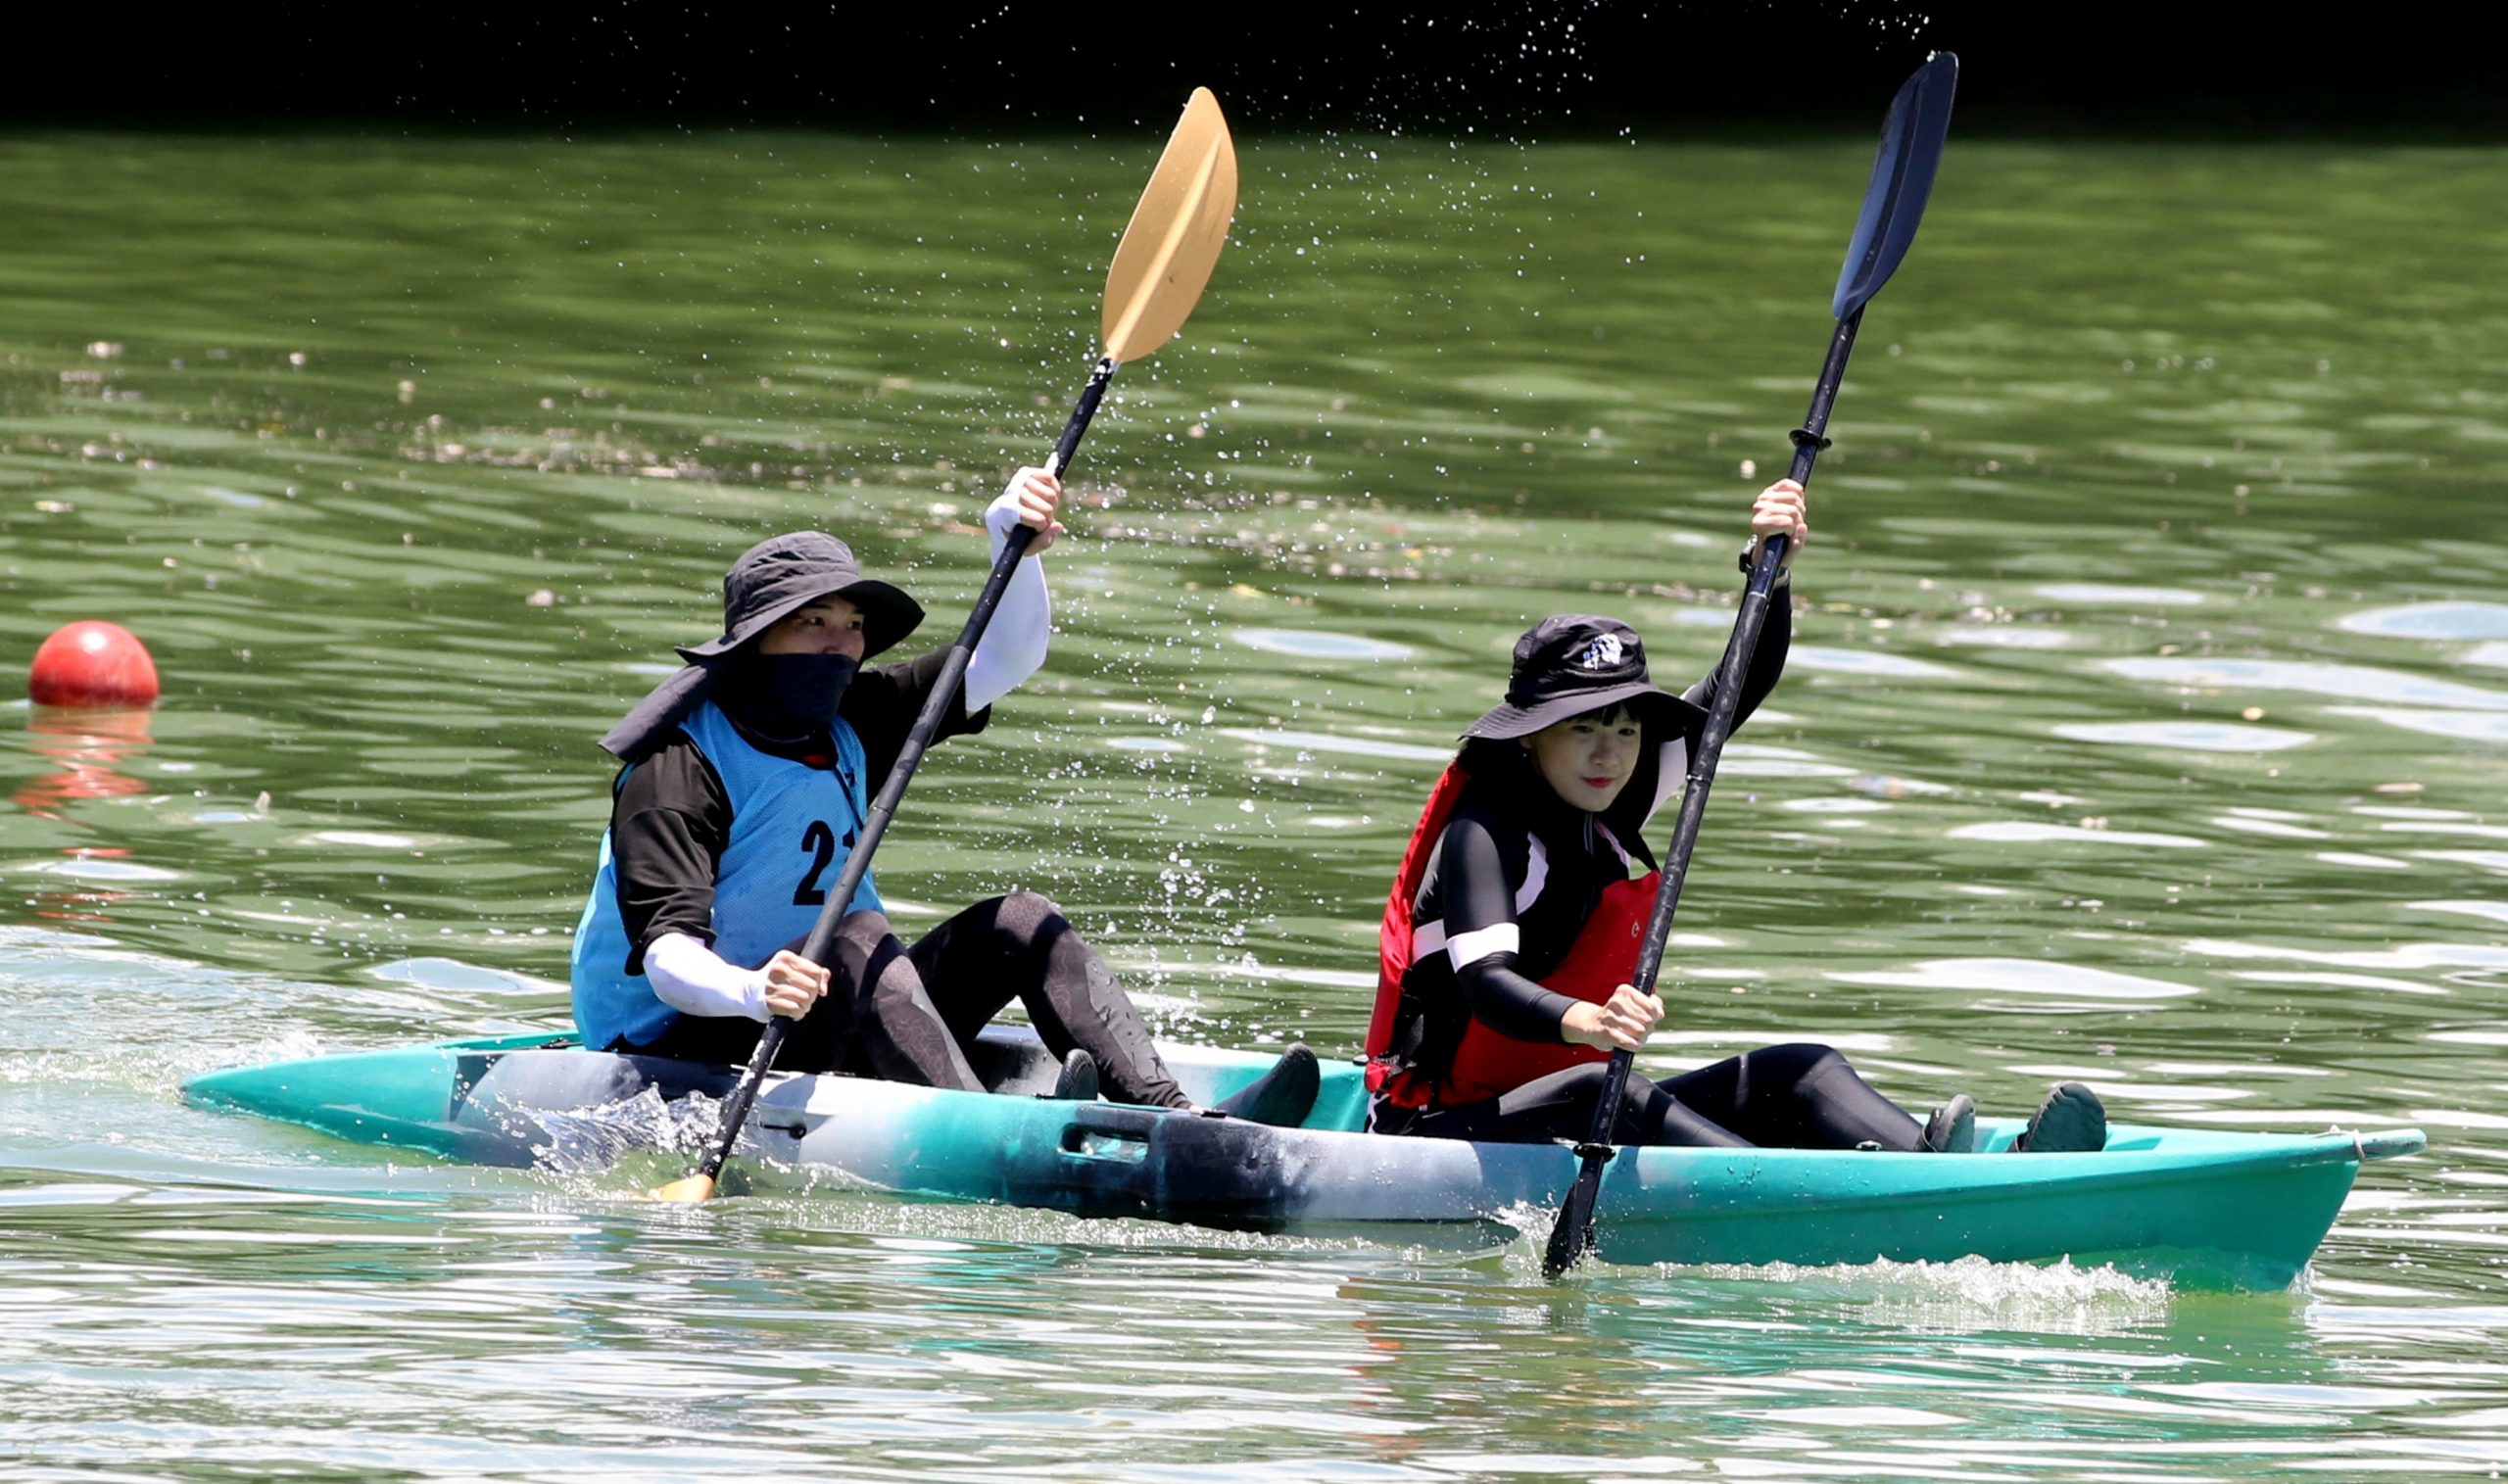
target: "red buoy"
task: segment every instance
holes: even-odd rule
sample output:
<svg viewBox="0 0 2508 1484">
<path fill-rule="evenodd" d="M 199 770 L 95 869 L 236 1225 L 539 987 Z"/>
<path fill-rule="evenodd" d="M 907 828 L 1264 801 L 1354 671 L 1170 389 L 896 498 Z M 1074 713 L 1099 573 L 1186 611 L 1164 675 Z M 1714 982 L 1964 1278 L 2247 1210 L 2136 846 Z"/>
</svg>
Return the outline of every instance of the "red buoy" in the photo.
<svg viewBox="0 0 2508 1484">
<path fill-rule="evenodd" d="M 91 620 L 71 623 L 52 634 L 37 650 L 30 668 L 28 691 L 30 699 L 40 705 L 67 707 L 127 707 L 152 705 L 159 697 L 160 682 L 153 660 L 139 638 L 116 624 Z"/>
</svg>

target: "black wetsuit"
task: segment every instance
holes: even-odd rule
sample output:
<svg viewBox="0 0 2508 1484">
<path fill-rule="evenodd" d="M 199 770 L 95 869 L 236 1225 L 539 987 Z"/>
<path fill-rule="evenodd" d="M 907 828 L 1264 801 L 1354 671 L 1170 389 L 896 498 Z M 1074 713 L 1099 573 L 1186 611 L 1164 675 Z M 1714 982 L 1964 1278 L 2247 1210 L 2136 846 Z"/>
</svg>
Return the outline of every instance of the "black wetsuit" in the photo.
<svg viewBox="0 0 2508 1484">
<path fill-rule="evenodd" d="M 956 1090 L 984 1091 L 964 1050 L 980 1029 L 1014 998 L 1023 1002 L 1039 1036 L 1058 1058 L 1077 1046 L 1093 1055 L 1109 1097 L 1151 1107 L 1187 1105 L 1112 972 L 1045 897 L 1025 892 L 979 902 L 905 946 L 880 912 L 854 912 L 842 923 L 832 954 L 833 991 L 789 1032 L 777 1065 L 797 1070 L 841 1070 Z M 667 933 L 711 944 L 716 871 L 731 835 L 732 807 L 723 785 L 693 740 L 676 731 L 634 764 L 614 797 L 610 837 L 632 972 L 640 972 L 643 948 Z M 947 651 L 937 650 L 904 663 L 864 667 L 845 691 L 841 709 L 867 753 L 863 792 L 876 796 L 940 675 Z M 682 1016 L 642 1052 L 716 1062 L 745 1062 L 764 1028 L 744 1016 Z M 824 735 L 788 743 L 743 730 L 746 742 L 775 755 L 828 768 L 835 750 Z M 967 714 L 961 694 L 946 712 L 933 741 L 981 732 L 990 709 Z"/>
<path fill-rule="evenodd" d="M 1653 865 L 1640 836 L 1644 824 L 1679 786 L 1699 738 L 1695 732 L 1662 740 L 1608 811 L 1587 814 L 1559 797 L 1516 740 L 1471 742 L 1462 755 L 1471 776 L 1414 901 L 1414 933 L 1435 930 L 1405 975 L 1394 1047 L 1404 1062 L 1435 1080 L 1451 1065 L 1468 1018 L 1523 1042 L 1556 1042 L 1572 998 L 1537 981 L 1560 967 L 1610 885 L 1627 879 L 1631 855 Z M 1616 1141 L 1630 1143 L 1914 1149 L 1921 1125 L 1863 1081 L 1838 1051 L 1810 1043 L 1758 1049 L 1663 1081 L 1630 1076 Z M 1496 1097 L 1413 1111 L 1378 1101 L 1375 1125 L 1387 1131 L 1508 1142 L 1585 1137 L 1607 1068 L 1598 1062 L 1536 1077 Z M 1790 643 L 1790 611 L 1782 598 L 1772 605 L 1740 700 L 1736 724 L 1753 712 L 1780 676 Z M 1702 711 L 1712 706 L 1716 676 L 1711 674 L 1686 694 Z M 1465 962 L 1457 968 L 1445 944 L 1458 944 Z"/>
</svg>

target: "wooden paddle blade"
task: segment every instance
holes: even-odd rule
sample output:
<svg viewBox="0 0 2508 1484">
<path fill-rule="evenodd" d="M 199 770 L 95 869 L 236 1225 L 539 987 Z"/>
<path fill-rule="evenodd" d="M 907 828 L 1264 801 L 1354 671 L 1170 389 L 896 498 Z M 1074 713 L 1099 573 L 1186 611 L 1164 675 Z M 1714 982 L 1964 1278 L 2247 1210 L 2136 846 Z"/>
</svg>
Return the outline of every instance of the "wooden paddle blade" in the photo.
<svg viewBox="0 0 2508 1484">
<path fill-rule="evenodd" d="M 1956 55 L 1943 51 L 1916 71 L 1897 94 L 1886 119 L 1868 191 L 1833 295 L 1833 315 L 1842 320 L 1868 301 L 1895 271 L 1916 234 L 1947 138 L 1957 75 Z"/>
<path fill-rule="evenodd" d="M 1205 287 L 1223 246 L 1235 205 L 1237 174 L 1231 137 L 1215 97 L 1204 87 L 1193 92 L 1118 246 L 1109 272 L 1102 325 L 1105 356 L 1120 363 L 1156 351 L 1182 327 Z"/>
<path fill-rule="evenodd" d="M 695 1174 L 647 1191 L 645 1195 L 647 1199 L 675 1204 L 702 1204 L 715 1193 L 716 1182 L 713 1177 L 702 1174 Z"/>
</svg>

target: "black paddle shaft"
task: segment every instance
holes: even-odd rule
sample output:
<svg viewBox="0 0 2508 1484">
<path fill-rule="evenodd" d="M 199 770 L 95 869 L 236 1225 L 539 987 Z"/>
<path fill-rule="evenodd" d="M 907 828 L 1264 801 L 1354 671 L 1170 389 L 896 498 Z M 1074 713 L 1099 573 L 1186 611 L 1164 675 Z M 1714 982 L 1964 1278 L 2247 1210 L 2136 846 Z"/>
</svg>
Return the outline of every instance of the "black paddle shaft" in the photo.
<svg viewBox="0 0 2508 1484">
<path fill-rule="evenodd" d="M 1664 867 L 1629 983 L 1643 993 L 1653 990 L 1726 738 L 1731 730 L 1790 538 L 1778 533 L 1762 541 L 1718 673 L 1715 694 L 1693 755 Z M 1612 1141 L 1633 1064 L 1633 1052 L 1616 1047 L 1611 1057 L 1585 1143 L 1577 1146 L 1580 1167 L 1545 1248 L 1544 1272 L 1554 1278 L 1575 1264 L 1593 1243 L 1593 1219 L 1603 1168 L 1615 1152 Z M 1807 484 L 1819 452 L 1829 445 L 1824 430 L 1861 317 L 1859 307 L 1838 324 L 1803 427 L 1792 434 L 1796 448 L 1789 478 Z"/>
<path fill-rule="evenodd" d="M 1719 667 L 1716 694 L 1693 754 L 1668 853 L 1630 983 L 1641 992 L 1653 991 L 1722 750 L 1733 724 L 1790 538 L 1780 534 L 1765 538 L 1746 588 L 1736 624 Z M 1545 1248 L 1544 1272 L 1553 1278 L 1576 1263 L 1593 1242 L 1593 1220 L 1603 1168 L 1615 1152 L 1612 1141 L 1633 1064 L 1633 1052 L 1616 1047 L 1611 1056 L 1585 1142 L 1577 1147 L 1580 1168 Z M 1795 449 L 1789 478 L 1807 485 L 1819 453 L 1829 445 L 1825 430 L 1863 313 L 1859 304 L 1838 322 L 1803 426 L 1791 434 Z"/>
<path fill-rule="evenodd" d="M 1884 121 L 1882 143 L 1831 304 L 1837 325 L 1803 427 L 1791 435 L 1796 446 L 1790 478 L 1807 484 L 1819 452 L 1829 445 L 1824 431 L 1866 304 L 1890 277 L 1916 234 L 1947 136 L 1958 67 L 1954 54 L 1937 53 L 1902 85 Z M 1722 746 L 1733 722 L 1788 540 L 1781 535 L 1767 538 L 1752 573 L 1719 672 L 1717 692 L 1689 771 L 1669 855 L 1630 983 L 1652 991 Z M 1615 1049 L 1586 1141 L 1577 1147 L 1580 1167 L 1544 1249 L 1544 1275 L 1558 1277 L 1592 1245 L 1593 1219 L 1601 1178 L 1633 1060 L 1631 1051 Z"/>
<path fill-rule="evenodd" d="M 1688 772 L 1664 871 L 1629 983 L 1642 992 L 1653 991 L 1723 747 L 1738 712 L 1739 698 L 1760 639 L 1789 538 L 1781 534 L 1766 538 L 1753 569 L 1719 671 L 1717 691 Z M 1807 485 L 1819 453 L 1830 444 L 1823 431 L 1861 317 L 1859 311 L 1839 324 L 1803 427 L 1791 434 L 1797 448 L 1788 478 Z M 1634 1055 L 1624 1049 L 1615 1051 L 1587 1143 L 1608 1144 Z"/>
<path fill-rule="evenodd" d="M 1767 538 L 1755 564 L 1720 669 L 1716 694 L 1686 780 L 1664 878 L 1652 910 L 1630 983 L 1645 993 L 1653 989 L 1724 743 L 1730 732 L 1790 538 L 1780 533 Z M 1838 325 L 1803 426 L 1791 434 L 1796 449 L 1788 477 L 1807 487 L 1819 453 L 1830 445 L 1824 430 L 1862 316 L 1859 309 Z M 1607 1082 L 1606 1107 L 1616 1107 L 1633 1056 L 1617 1050 Z M 1611 1131 L 1611 1119 L 1599 1108 L 1588 1142 L 1606 1142 Z"/>
<path fill-rule="evenodd" d="M 829 892 L 799 953 L 814 964 L 827 965 L 837 932 L 923 755 L 961 688 L 965 671 L 1036 530 L 1024 524 L 1012 528 L 960 635 L 953 643 L 924 705 L 873 803 L 837 883 Z M 720 1174 L 765 1077 L 794 1023 L 784 1016 L 772 1016 L 734 1089 L 721 1107 L 718 1133 L 698 1173 L 709 1181 Z M 1109 356 L 1095 365 L 1053 451 L 1047 471 L 1059 475 L 1070 461 L 1097 410 L 1118 362 Z"/>
</svg>

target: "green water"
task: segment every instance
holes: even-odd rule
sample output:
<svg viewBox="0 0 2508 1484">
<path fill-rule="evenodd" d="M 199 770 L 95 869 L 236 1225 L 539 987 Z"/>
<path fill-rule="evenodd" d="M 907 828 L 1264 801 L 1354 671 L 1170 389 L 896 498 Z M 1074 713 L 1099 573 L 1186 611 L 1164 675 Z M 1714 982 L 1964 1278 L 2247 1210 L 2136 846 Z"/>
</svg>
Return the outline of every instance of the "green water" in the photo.
<svg viewBox="0 0 2508 1484">
<path fill-rule="evenodd" d="M 1533 1241 L 1475 1257 L 819 1194 L 656 1211 L 619 1180 L 426 1167 L 176 1102 L 180 1076 L 237 1062 L 560 1022 L 564 953 L 606 801 L 598 734 L 715 619 L 720 569 L 760 534 L 829 524 L 954 627 L 983 573 L 972 513 L 1054 434 L 1088 363 L 1101 275 L 1156 141 L 933 142 L 747 134 L 628 141 L 205 141 L 64 135 L 0 141 L 0 653 L 87 616 L 137 629 L 168 679 L 144 735 L 84 735 L 20 709 L 0 739 L 0 1452 L 15 1477 L 705 1477 L 2234 1479 L 2488 1475 L 2508 1465 L 2501 974 L 2508 969 L 2508 562 L 2497 153 L 1954 144 L 1915 253 L 1871 311 L 1817 477 L 1790 675 L 1729 752 L 1682 913 L 1659 1072 L 1779 1038 L 1828 1039 L 1909 1104 L 1963 1086 L 2009 1112 L 2056 1076 L 2092 1081 L 2120 1119 L 2254 1128 L 2420 1125 L 2431 1154 L 2373 1168 L 2295 1292 L 2226 1299 L 2068 1269 L 1594 1270 L 1545 1286 Z M 1049 890 L 1110 953 L 1168 1034 L 1355 1052 L 1384 879 L 1454 733 L 1494 698 L 1513 636 L 1542 612 L 1601 608 L 1639 624 L 1666 679 L 1703 672 L 1729 626 L 1742 514 L 1803 410 L 1869 146 L 1529 148 L 1352 136 L 1249 140 L 1233 241 L 1183 340 L 1123 375 L 1077 466 L 1053 660 L 982 738 L 935 753 L 880 864 L 907 918 L 1019 885 Z"/>
</svg>

